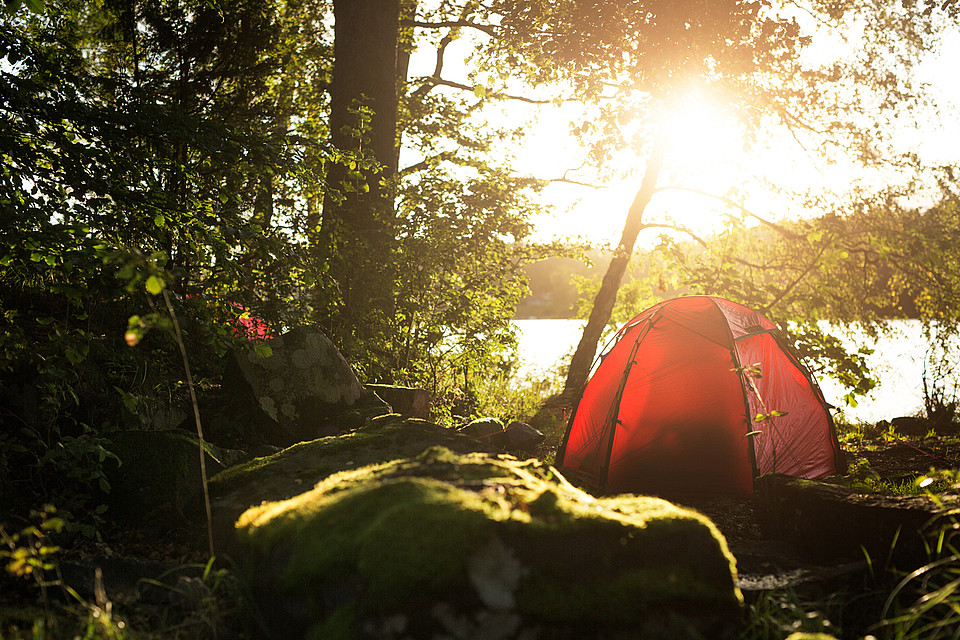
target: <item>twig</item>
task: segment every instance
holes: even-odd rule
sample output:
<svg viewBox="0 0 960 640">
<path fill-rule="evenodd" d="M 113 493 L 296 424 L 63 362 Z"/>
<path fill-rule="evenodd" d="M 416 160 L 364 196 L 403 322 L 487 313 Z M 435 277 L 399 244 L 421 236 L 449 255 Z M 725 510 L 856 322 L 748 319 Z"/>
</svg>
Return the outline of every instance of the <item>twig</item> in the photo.
<svg viewBox="0 0 960 640">
<path fill-rule="evenodd" d="M 184 366 L 187 383 L 192 404 L 199 445 L 200 467 L 206 519 L 209 553 L 211 558 L 215 556 L 212 522 L 212 515 L 205 461 L 205 443 L 202 428 L 199 408 L 188 358 L 179 323 L 171 302 L 168 292 L 164 287 L 162 293 L 167 310 L 171 318 L 175 332 L 175 337 L 179 347 Z"/>
</svg>

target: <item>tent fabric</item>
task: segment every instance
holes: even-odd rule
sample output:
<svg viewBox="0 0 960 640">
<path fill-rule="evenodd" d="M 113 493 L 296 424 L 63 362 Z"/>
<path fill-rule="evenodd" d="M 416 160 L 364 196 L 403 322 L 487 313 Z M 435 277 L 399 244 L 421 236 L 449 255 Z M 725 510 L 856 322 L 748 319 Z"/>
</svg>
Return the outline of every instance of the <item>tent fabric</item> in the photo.
<svg viewBox="0 0 960 640">
<path fill-rule="evenodd" d="M 662 302 L 641 313 L 622 328 L 585 387 L 556 457 L 560 470 L 599 490 L 621 493 L 688 494 L 750 494 L 754 478 L 762 473 L 777 472 L 813 479 L 836 473 L 841 456 L 828 406 L 808 370 L 777 341 L 775 325 L 760 314 L 741 305 L 713 296 L 691 296 Z M 763 419 L 774 411 L 784 414 Z"/>
</svg>

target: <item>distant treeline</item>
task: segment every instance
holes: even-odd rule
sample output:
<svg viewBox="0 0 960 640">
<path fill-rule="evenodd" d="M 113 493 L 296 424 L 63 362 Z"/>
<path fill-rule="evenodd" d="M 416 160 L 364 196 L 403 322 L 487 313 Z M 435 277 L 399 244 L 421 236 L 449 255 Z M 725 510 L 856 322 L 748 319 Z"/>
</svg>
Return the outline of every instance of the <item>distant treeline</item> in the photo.
<svg viewBox="0 0 960 640">
<path fill-rule="evenodd" d="M 601 278 L 610 259 L 610 252 L 592 251 L 587 255 L 587 261 L 564 257 L 554 257 L 525 265 L 524 269 L 529 279 L 530 294 L 518 303 L 515 317 L 520 319 L 533 318 L 577 318 L 577 303 L 579 296 L 578 280 L 583 279 L 591 280 Z"/>
</svg>

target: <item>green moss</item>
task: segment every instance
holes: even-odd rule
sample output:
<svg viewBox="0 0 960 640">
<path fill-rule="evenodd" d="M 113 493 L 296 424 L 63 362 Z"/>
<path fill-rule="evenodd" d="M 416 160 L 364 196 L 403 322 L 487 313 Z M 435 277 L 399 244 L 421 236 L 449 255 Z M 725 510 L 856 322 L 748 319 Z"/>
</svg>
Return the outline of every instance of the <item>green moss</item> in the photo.
<svg viewBox="0 0 960 640">
<path fill-rule="evenodd" d="M 237 526 L 249 529 L 248 541 L 264 552 L 286 540 L 299 540 L 281 577 L 281 588 L 298 589 L 320 577 L 343 571 L 357 571 L 363 582 L 369 585 L 369 596 L 387 607 L 394 606 L 398 598 L 406 598 L 409 590 L 438 592 L 461 585 L 465 564 L 464 550 L 472 547 L 489 529 L 489 520 L 510 518 L 509 510 L 474 495 L 463 495 L 448 484 L 431 478 L 402 478 L 377 480 L 376 476 L 389 475 L 394 465 L 386 464 L 367 469 L 349 478 L 335 477 L 309 492 L 288 501 L 264 505 L 246 512 Z"/>
<path fill-rule="evenodd" d="M 440 445 L 450 450 L 462 453 L 486 449 L 475 440 L 453 431 L 420 419 L 404 418 L 396 413 L 377 417 L 362 428 L 350 433 L 299 443 L 272 455 L 252 460 L 219 473 L 211 481 L 211 489 L 215 495 L 222 497 L 235 492 L 249 506 L 264 500 L 275 500 L 292 496 L 312 486 L 320 480 L 336 472 L 397 459 L 415 457 L 431 446 Z"/>
<path fill-rule="evenodd" d="M 460 616 L 489 608 L 518 615 L 538 626 L 564 623 L 622 628 L 655 619 L 668 626 L 677 614 L 686 619 L 737 617 L 742 600 L 733 577 L 733 561 L 715 528 L 702 516 L 659 499 L 639 497 L 598 500 L 566 483 L 553 469 L 538 462 L 476 453 L 460 455 L 436 446 L 411 459 L 396 460 L 332 474 L 313 489 L 288 500 L 264 504 L 246 511 L 237 523 L 248 578 L 258 586 L 255 590 L 277 600 L 262 606 L 287 612 L 285 620 L 301 616 L 294 629 L 313 629 L 317 634 L 345 624 L 402 618 L 421 631 L 439 606 Z M 345 614 L 342 606 L 355 606 L 356 620 Z"/>
</svg>

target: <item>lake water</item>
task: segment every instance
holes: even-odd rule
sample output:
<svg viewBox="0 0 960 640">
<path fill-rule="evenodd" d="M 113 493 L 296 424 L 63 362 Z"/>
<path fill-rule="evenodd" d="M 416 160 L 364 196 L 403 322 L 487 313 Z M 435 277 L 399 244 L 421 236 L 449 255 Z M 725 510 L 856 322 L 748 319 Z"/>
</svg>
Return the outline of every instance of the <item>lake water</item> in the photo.
<svg viewBox="0 0 960 640">
<path fill-rule="evenodd" d="M 851 421 L 874 422 L 899 416 L 915 414 L 923 408 L 922 379 L 927 348 L 919 321 L 896 321 L 894 333 L 881 337 L 875 342 L 862 333 L 847 339 L 848 346 L 869 346 L 875 351 L 866 361 L 880 383 L 868 396 L 860 400 L 856 407 L 843 406 L 844 389 L 836 380 L 818 377 L 818 381 L 828 402 L 834 405 Z M 569 360 L 581 336 L 584 321 L 563 319 L 526 319 L 513 321 L 519 332 L 520 376 L 540 377 Z"/>
</svg>

